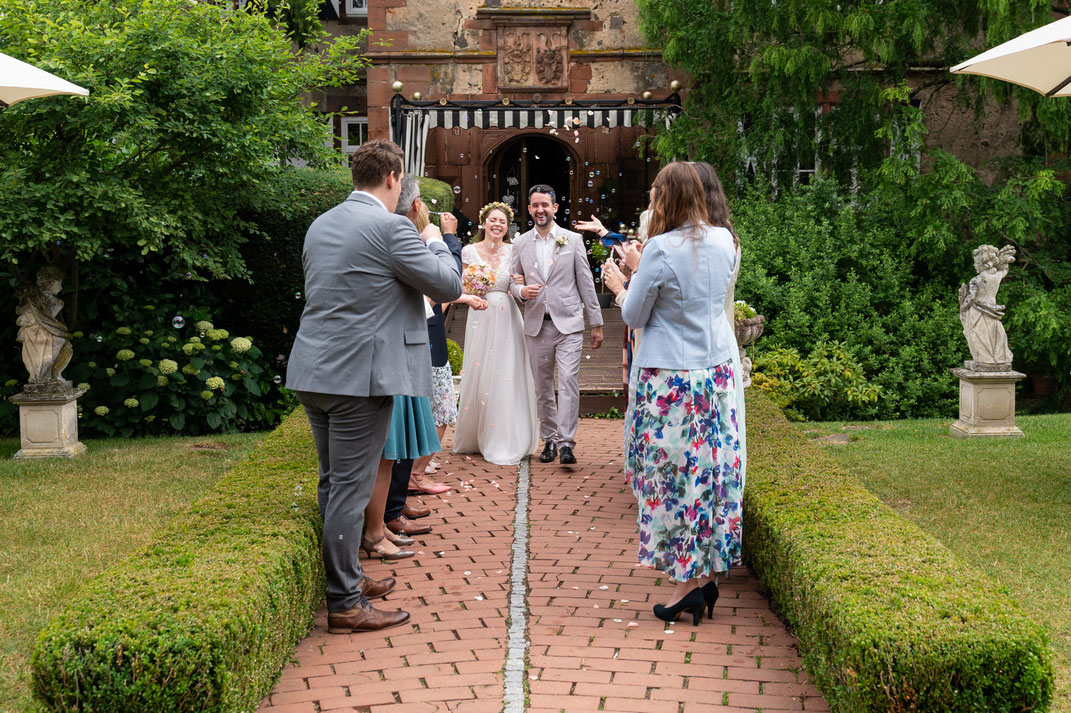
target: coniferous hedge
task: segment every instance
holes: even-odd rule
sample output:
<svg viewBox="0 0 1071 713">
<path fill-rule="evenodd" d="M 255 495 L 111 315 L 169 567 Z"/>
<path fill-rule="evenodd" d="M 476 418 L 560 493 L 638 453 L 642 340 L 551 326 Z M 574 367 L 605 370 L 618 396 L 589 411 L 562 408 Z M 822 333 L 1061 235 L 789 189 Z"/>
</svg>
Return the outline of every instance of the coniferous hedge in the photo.
<svg viewBox="0 0 1071 713">
<path fill-rule="evenodd" d="M 748 402 L 748 479 L 745 494 L 745 560 L 772 594 L 772 601 L 800 639 L 806 665 L 834 711 L 1005 713 L 1048 710 L 1053 690 L 1052 655 L 1046 631 L 1027 617 L 991 580 L 891 509 L 806 440 L 765 396 L 750 390 Z"/>
</svg>

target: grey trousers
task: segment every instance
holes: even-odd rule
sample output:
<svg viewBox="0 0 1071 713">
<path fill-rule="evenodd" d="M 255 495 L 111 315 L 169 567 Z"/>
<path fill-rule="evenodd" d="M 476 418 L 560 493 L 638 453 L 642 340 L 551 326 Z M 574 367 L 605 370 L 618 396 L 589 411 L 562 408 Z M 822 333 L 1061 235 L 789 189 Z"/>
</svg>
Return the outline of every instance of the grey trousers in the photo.
<svg viewBox="0 0 1071 713">
<path fill-rule="evenodd" d="M 328 612 L 341 612 L 353 607 L 361 599 L 360 584 L 364 576 L 359 561 L 360 542 L 364 524 L 364 512 L 370 500 L 390 423 L 393 400 L 392 396 L 358 397 L 296 391 L 296 396 L 304 407 L 310 423 L 319 461 L 318 503 L 323 523 L 322 552 L 326 575 Z"/>
<path fill-rule="evenodd" d="M 579 389 L 578 376 L 584 337 L 584 332 L 564 334 L 558 331 L 551 320 L 545 320 L 537 337 L 525 336 L 536 389 L 538 415 L 540 420 L 540 436 L 543 441 L 552 441 L 559 447 L 575 448 L 575 437 L 578 425 L 579 401 Z M 558 386 L 556 399 L 554 376 L 555 366 L 557 366 Z"/>
</svg>

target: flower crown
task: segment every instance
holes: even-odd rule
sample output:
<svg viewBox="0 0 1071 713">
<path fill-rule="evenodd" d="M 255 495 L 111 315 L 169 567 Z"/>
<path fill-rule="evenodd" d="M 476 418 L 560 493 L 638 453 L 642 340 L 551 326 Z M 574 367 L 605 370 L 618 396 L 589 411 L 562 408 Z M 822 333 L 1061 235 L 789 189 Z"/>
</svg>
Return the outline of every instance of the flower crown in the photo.
<svg viewBox="0 0 1071 713">
<path fill-rule="evenodd" d="M 491 210 L 496 209 L 502 210 L 508 216 L 508 222 L 512 223 L 514 220 L 514 214 L 512 208 L 507 204 L 499 201 L 495 201 L 485 205 L 480 211 L 478 217 L 481 224 L 485 221 L 487 215 Z"/>
</svg>

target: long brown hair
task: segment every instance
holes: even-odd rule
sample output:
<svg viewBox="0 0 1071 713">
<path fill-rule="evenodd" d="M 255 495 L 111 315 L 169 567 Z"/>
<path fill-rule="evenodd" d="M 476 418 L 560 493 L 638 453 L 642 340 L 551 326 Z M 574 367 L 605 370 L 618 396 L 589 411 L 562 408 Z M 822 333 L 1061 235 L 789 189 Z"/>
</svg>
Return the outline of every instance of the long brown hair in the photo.
<svg viewBox="0 0 1071 713">
<path fill-rule="evenodd" d="M 700 238 L 699 228 L 700 224 L 708 221 L 703 185 L 698 174 L 693 166 L 686 162 L 672 162 L 662 168 L 656 177 L 653 184 L 654 193 L 648 227 L 648 234 L 651 238 L 691 223 L 694 228 L 687 236 L 694 239 Z"/>
<path fill-rule="evenodd" d="M 705 162 L 693 162 L 692 165 L 696 171 L 703 186 L 708 217 L 708 223 L 715 227 L 724 227 L 732 234 L 735 248 L 739 248 L 739 239 L 732 225 L 730 209 L 721 183 L 713 167 Z"/>
</svg>

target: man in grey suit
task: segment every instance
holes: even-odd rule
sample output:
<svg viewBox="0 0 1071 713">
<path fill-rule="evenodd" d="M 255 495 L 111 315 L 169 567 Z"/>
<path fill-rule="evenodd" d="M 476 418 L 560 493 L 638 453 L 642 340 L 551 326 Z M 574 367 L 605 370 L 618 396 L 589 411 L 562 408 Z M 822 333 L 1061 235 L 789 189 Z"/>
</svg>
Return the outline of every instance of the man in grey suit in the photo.
<svg viewBox="0 0 1071 713">
<path fill-rule="evenodd" d="M 323 555 L 327 582 L 328 632 L 337 634 L 399 625 L 410 619 L 407 611 L 374 610 L 367 599 L 383 596 L 395 586 L 392 579 L 376 581 L 363 575 L 358 557 L 365 510 L 370 498 L 388 430 L 394 395 L 430 396 L 433 390 L 423 294 L 443 303 L 461 295 L 460 274 L 455 261 L 434 224 L 420 236 L 407 218 L 394 214 L 402 180 L 402 151 L 387 140 L 374 140 L 359 146 L 352 159 L 354 191 L 347 200 L 317 218 L 307 232 L 303 250 L 306 303 L 288 365 L 286 386 L 295 391 L 309 418 L 319 461 L 318 503 L 323 521 Z"/>
<path fill-rule="evenodd" d="M 554 218 L 558 206 L 554 189 L 543 183 L 530 188 L 528 209 L 535 227 L 515 239 L 511 271 L 515 280 L 511 287 L 513 294 L 524 302 L 523 313 L 524 331 L 536 388 L 541 437 L 545 444 L 539 460 L 549 464 L 558 454 L 561 464 L 576 464 L 574 450 L 579 410 L 579 367 L 583 345 L 584 313 L 591 328 L 591 349 L 598 349 L 603 341 L 602 318 L 585 247 L 580 235 L 556 225 Z M 554 389 L 554 368 L 558 368 L 558 392 L 556 400 Z"/>
</svg>

